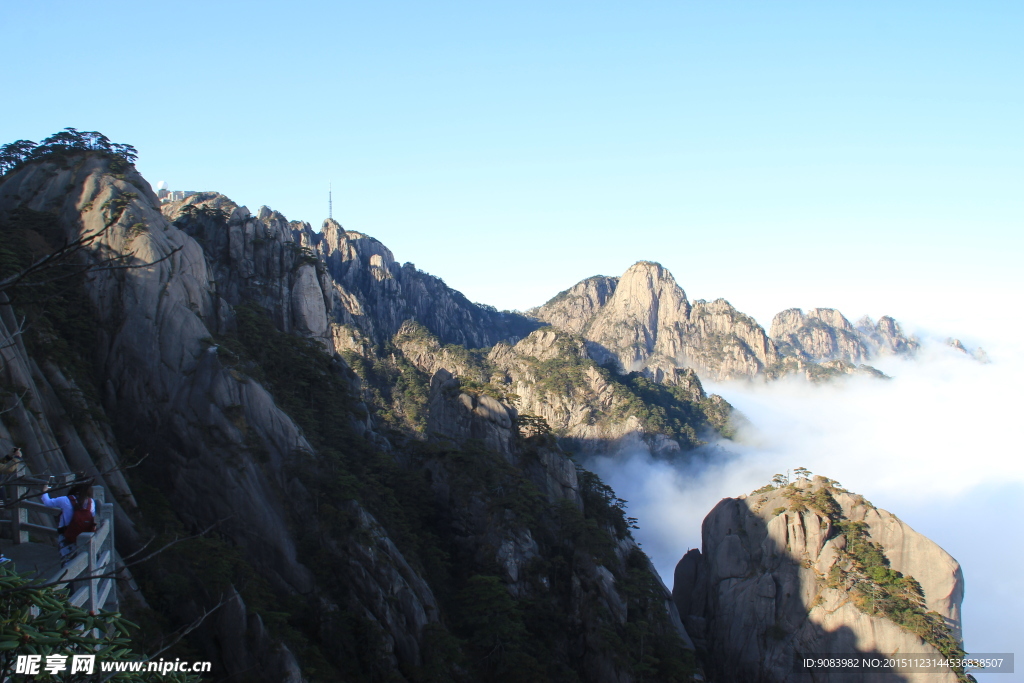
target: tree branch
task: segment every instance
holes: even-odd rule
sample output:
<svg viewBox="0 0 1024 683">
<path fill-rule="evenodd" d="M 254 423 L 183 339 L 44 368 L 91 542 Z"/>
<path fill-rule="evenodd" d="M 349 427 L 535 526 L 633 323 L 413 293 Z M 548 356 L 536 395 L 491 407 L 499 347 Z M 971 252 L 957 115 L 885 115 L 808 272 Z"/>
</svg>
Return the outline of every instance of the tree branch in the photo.
<svg viewBox="0 0 1024 683">
<path fill-rule="evenodd" d="M 22 586 L 0 590 L 0 597 L 6 595 L 25 591 L 64 585 L 71 582 L 106 579 L 111 578 L 116 579 L 123 569 L 139 564 L 153 558 L 171 547 L 180 543 L 201 537 L 231 517 L 219 520 L 196 534 L 180 538 L 176 537 L 156 550 L 138 559 L 126 563 L 122 557 L 121 567 L 99 574 L 68 576 L 65 569 L 57 580 L 41 583 L 30 582 Z M 138 552 L 126 557 L 134 557 Z"/>
<path fill-rule="evenodd" d="M 15 410 L 22 401 L 26 394 L 30 391 L 26 388 L 21 394 L 16 396 L 16 400 L 12 406 L 8 408 L 0 409 L 0 414 L 4 414 Z"/>
<path fill-rule="evenodd" d="M 240 599 L 241 596 L 236 593 L 231 596 L 224 596 L 212 607 L 204 610 L 203 614 L 186 627 L 180 629 L 180 633 L 169 643 L 156 652 L 149 656 L 145 661 L 151 661 L 171 648 L 183 639 L 187 635 L 199 627 L 206 618 L 215 611 L 230 601 Z"/>
<path fill-rule="evenodd" d="M 26 318 L 23 316 L 21 320 L 16 325 L 14 331 L 8 331 L 6 340 L 0 344 L 0 350 L 11 348 L 17 344 L 16 338 L 24 333 L 26 326 Z M 5 301 L 0 301 L 1 306 L 10 302 Z"/>
<path fill-rule="evenodd" d="M 109 226 L 98 231 L 81 237 L 71 242 L 66 242 L 58 249 L 43 256 L 19 272 L 0 280 L 0 292 L 18 286 L 26 278 L 36 273 L 52 267 L 56 264 L 90 245 L 108 230 Z"/>
</svg>

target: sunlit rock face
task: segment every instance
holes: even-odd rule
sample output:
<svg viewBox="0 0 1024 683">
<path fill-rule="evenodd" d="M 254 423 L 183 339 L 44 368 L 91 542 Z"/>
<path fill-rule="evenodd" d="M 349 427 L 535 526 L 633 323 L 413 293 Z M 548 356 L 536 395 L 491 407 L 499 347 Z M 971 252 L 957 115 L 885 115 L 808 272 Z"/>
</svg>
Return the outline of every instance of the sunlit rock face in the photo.
<svg viewBox="0 0 1024 683">
<path fill-rule="evenodd" d="M 698 646 L 706 648 L 721 680 L 777 682 L 849 680 L 822 673 L 802 678 L 793 673 L 793 660 L 799 654 L 840 654 L 860 652 L 887 655 L 913 653 L 943 656 L 933 639 L 921 637 L 929 628 L 917 628 L 929 611 L 955 644 L 960 642 L 960 608 L 965 586 L 959 564 L 944 550 L 887 511 L 876 508 L 860 496 L 839 489 L 819 476 L 814 481 L 800 480 L 789 486 L 722 500 L 707 516 L 702 526 L 702 549 L 689 551 L 676 568 L 673 595 L 688 630 Z M 954 673 L 902 673 L 867 675 L 857 681 L 958 681 Z M 917 617 L 895 617 L 882 608 L 881 587 L 916 604 Z"/>
<path fill-rule="evenodd" d="M 580 335 L 586 340 L 591 356 L 600 363 L 613 362 L 624 372 L 641 371 L 660 381 L 680 368 L 694 368 L 703 378 L 716 380 L 756 376 L 778 360 L 774 346 L 754 320 L 740 313 L 724 300 L 690 302 L 669 271 L 656 263 L 642 261 L 634 265 L 619 278 L 595 277 L 582 282 L 529 313 L 554 326 Z"/>
<path fill-rule="evenodd" d="M 799 309 L 790 309 L 775 316 L 769 335 L 754 319 L 737 310 L 724 299 L 690 302 L 671 274 L 657 263 L 640 261 L 620 277 L 595 276 L 581 282 L 527 313 L 543 322 L 585 338 L 590 355 L 600 363 L 612 362 L 623 372 L 640 371 L 660 382 L 672 377 L 675 370 L 689 368 L 708 381 L 775 377 L 796 373 L 815 380 L 859 372 L 875 373 L 859 366 L 882 354 L 912 354 L 918 343 L 904 336 L 893 319 L 885 316 L 877 324 L 865 317 L 855 326 L 835 309 L 817 308 L 805 314 Z"/>
<path fill-rule="evenodd" d="M 781 312 L 774 317 L 770 330 L 770 337 L 778 343 L 781 348 L 806 360 L 818 361 L 841 360 L 855 364 L 862 363 L 882 355 L 911 354 L 919 347 L 917 341 L 904 335 L 895 320 L 885 315 L 876 323 L 866 316 L 854 326 L 838 310 L 827 308 L 810 309 L 806 314 L 800 309 L 794 308 Z"/>
<path fill-rule="evenodd" d="M 500 340 L 522 338 L 539 324 L 515 313 L 501 312 L 472 303 L 438 278 L 418 270 L 412 263 L 399 264 L 388 247 L 368 235 L 344 229 L 337 221 L 325 220 L 319 233 L 307 223 L 292 221 L 264 206 L 254 215 L 219 193 L 207 192 L 161 206 L 166 219 L 202 244 L 221 297 L 232 307 L 244 301 L 256 301 L 273 313 L 281 328 L 317 337 L 332 349 L 336 337 L 349 334 L 336 328 L 351 327 L 373 344 L 388 341 L 408 319 L 421 323 L 444 342 L 473 348 L 488 347 Z"/>
</svg>

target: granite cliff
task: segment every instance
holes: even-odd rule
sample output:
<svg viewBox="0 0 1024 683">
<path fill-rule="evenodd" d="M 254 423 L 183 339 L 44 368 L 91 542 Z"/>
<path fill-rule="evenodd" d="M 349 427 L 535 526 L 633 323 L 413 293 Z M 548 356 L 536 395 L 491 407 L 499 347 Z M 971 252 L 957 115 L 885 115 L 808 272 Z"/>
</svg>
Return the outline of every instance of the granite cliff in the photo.
<svg viewBox="0 0 1024 683">
<path fill-rule="evenodd" d="M 670 457 L 705 443 L 704 439 L 730 434 L 732 409 L 720 396 L 706 394 L 693 370 L 677 370 L 657 384 L 637 372 L 623 375 L 594 361 L 583 338 L 551 327 L 540 328 L 516 343 L 498 342 L 486 354 L 453 347 L 442 347 L 438 339 L 423 327 L 408 321 L 395 338 L 395 346 L 420 370 L 431 376 L 443 367 L 465 387 L 479 395 L 479 402 L 503 401 L 512 406 L 520 422 L 541 420 L 545 429 L 550 428 L 565 449 L 589 453 L 620 451 L 627 443 L 642 440 L 655 454 Z"/>
<path fill-rule="evenodd" d="M 598 478 L 568 460 L 544 420 L 516 409 L 517 369 L 506 351 L 519 345 L 543 356 L 546 340 L 531 320 L 477 306 L 433 277 L 397 262 L 380 242 L 327 221 L 319 234 L 266 208 L 255 215 L 212 192 L 163 206 L 134 167 L 115 155 L 68 147 L 18 165 L 0 178 L 0 229 L 4 234 L 3 277 L 82 234 L 97 236 L 78 257 L 93 268 L 58 287 L 9 288 L 0 308 L 5 399 L 0 448 L 21 445 L 33 473 L 79 471 L 93 475 L 114 493 L 120 553 L 215 525 L 215 531 L 132 568 L 139 590 L 123 585 L 124 596 L 153 636 L 190 622 L 211 605 L 229 600 L 182 645 L 190 656 L 213 660 L 223 677 L 236 681 L 434 681 L 691 680 L 695 673 L 690 643 L 669 594 L 634 541 L 620 501 Z M 706 400 L 695 378 L 679 381 L 694 401 Z"/>
<path fill-rule="evenodd" d="M 799 309 L 789 309 L 774 316 L 770 330 L 770 336 L 787 355 L 797 356 L 806 361 L 825 360 L 842 360 L 852 364 L 861 363 L 880 355 L 913 354 L 919 346 L 916 340 L 904 337 L 896 321 L 888 316 L 883 316 L 877 323 L 865 316 L 854 326 L 836 309 L 818 308 L 809 310 L 806 315 Z"/>
<path fill-rule="evenodd" d="M 210 265 L 218 296 L 230 306 L 253 300 L 271 312 L 279 328 L 325 339 L 332 349 L 351 346 L 353 333 L 375 345 L 390 340 L 406 320 L 413 320 L 431 329 L 444 343 L 476 348 L 491 346 L 499 340 L 524 336 L 539 325 L 516 313 L 495 311 L 469 302 L 462 294 L 447 287 L 441 279 L 420 271 L 411 263 L 399 264 L 386 246 L 370 236 L 344 229 L 335 221 L 326 219 L 318 233 L 307 223 L 291 221 L 264 206 L 254 215 L 222 195 L 209 192 L 161 205 L 164 216 L 201 245 Z"/>
<path fill-rule="evenodd" d="M 961 656 L 960 608 L 965 586 L 959 564 L 937 545 L 888 512 L 820 476 L 775 487 L 769 485 L 747 496 L 723 499 L 707 516 L 702 526 L 702 550 L 690 550 L 676 567 L 673 597 L 697 646 L 705 651 L 713 681 L 785 682 L 848 680 L 879 681 L 968 681 L 964 673 L 881 672 L 863 675 L 794 671 L 797 655 L 814 654 L 825 656 L 860 652 L 887 655 L 912 653 L 951 657 Z"/>
<path fill-rule="evenodd" d="M 883 317 L 876 323 L 864 317 L 855 328 L 839 312 L 832 309 L 812 309 L 806 316 L 797 308 L 776 315 L 769 334 L 752 318 L 740 312 L 725 300 L 690 302 L 671 274 L 659 264 L 641 260 L 618 278 L 599 276 L 582 281 L 527 314 L 585 339 L 590 355 L 600 363 L 614 362 L 621 371 L 639 371 L 659 382 L 672 378 L 679 369 L 692 369 L 703 378 L 715 381 L 745 378 L 775 378 L 796 372 L 815 380 L 857 372 L 878 373 L 863 363 L 883 354 L 911 354 L 917 349 L 917 341 L 905 337 L 892 317 Z"/>
</svg>

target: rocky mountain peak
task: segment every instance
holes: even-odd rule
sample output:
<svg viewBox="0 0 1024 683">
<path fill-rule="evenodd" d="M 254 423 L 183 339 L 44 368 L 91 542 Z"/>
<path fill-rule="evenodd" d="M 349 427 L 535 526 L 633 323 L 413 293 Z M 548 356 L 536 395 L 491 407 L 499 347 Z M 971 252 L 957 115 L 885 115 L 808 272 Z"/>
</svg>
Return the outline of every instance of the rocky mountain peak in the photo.
<svg viewBox="0 0 1024 683">
<path fill-rule="evenodd" d="M 632 318 L 646 325 L 647 329 L 654 330 L 688 318 L 690 305 L 682 288 L 678 285 L 670 272 L 659 264 L 647 261 L 640 261 L 633 265 L 621 276 L 616 290 L 608 302 L 606 309 L 611 317 L 615 317 L 616 312 Z"/>
<path fill-rule="evenodd" d="M 803 361 L 840 361 L 852 364 L 865 362 L 881 355 L 904 354 L 914 353 L 918 345 L 915 339 L 905 337 L 894 319 L 884 315 L 876 324 L 867 316 L 861 318 L 855 327 L 837 310 L 829 308 L 810 309 L 805 315 L 801 309 L 793 308 L 781 312 L 774 317 L 771 327 L 770 336 L 779 346 L 784 355 L 792 355 Z"/>
<path fill-rule="evenodd" d="M 858 652 L 888 655 L 913 652 L 955 657 L 962 653 L 960 634 L 960 606 L 964 590 L 960 565 L 943 549 L 896 517 L 826 478 L 814 476 L 778 486 L 768 485 L 748 495 L 723 499 L 703 521 L 701 550 L 690 551 L 678 564 L 673 594 L 688 630 L 698 646 L 709 650 L 721 680 L 791 681 L 793 658 L 799 653 L 840 654 Z M 920 680 L 958 681 L 957 673 L 929 674 Z"/>
<path fill-rule="evenodd" d="M 594 277 L 581 282 L 530 313 L 540 320 L 582 336 L 587 342 L 590 355 L 600 363 L 614 362 L 623 372 L 640 371 L 659 381 L 675 376 L 677 370 L 692 368 L 707 379 L 750 378 L 761 374 L 777 360 L 774 346 L 754 320 L 740 313 L 725 300 L 691 303 L 670 272 L 658 263 L 640 260 L 618 278 Z"/>
<path fill-rule="evenodd" d="M 653 261 L 638 261 L 619 277 L 595 276 L 582 281 L 526 314 L 585 339 L 590 356 L 602 364 L 613 362 L 621 372 L 639 371 L 660 382 L 682 369 L 691 369 L 707 380 L 774 378 L 796 372 L 816 381 L 854 372 L 880 376 L 881 372 L 862 364 L 878 355 L 913 353 L 918 342 L 903 335 L 893 318 L 883 317 L 877 324 L 865 317 L 855 327 L 840 311 L 830 308 L 788 309 L 774 316 L 769 335 L 753 318 L 740 312 L 725 299 L 691 302 L 668 269 Z"/>
<path fill-rule="evenodd" d="M 624 369 L 631 371 L 646 367 L 652 355 L 674 358 L 678 350 L 674 343 L 678 328 L 688 320 L 690 305 L 683 290 L 678 286 L 671 274 L 659 264 L 642 261 L 635 264 L 623 274 L 611 296 L 586 327 L 585 335 L 592 346 L 598 359 L 603 355 L 615 358 Z"/>
<path fill-rule="evenodd" d="M 870 350 L 855 329 L 839 311 L 829 308 L 812 308 L 805 315 L 801 309 L 793 308 L 779 313 L 774 317 L 770 330 L 771 338 L 796 354 L 806 359 L 821 360 L 843 359 L 853 363 L 859 363 L 871 356 Z"/>
<path fill-rule="evenodd" d="M 586 279 L 557 295 L 542 306 L 528 311 L 527 314 L 538 318 L 549 324 L 574 334 L 581 334 L 594 316 L 607 302 L 614 292 L 620 278 L 601 276 L 595 276 Z"/>
</svg>

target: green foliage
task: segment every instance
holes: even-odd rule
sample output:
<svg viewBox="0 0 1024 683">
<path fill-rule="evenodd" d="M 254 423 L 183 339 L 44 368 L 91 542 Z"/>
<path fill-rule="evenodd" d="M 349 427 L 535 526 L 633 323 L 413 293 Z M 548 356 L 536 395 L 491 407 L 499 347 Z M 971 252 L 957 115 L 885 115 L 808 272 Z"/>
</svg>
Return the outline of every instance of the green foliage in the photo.
<svg viewBox="0 0 1024 683">
<path fill-rule="evenodd" d="M 208 205 L 200 205 L 190 204 L 182 207 L 179 212 L 179 216 L 174 223 L 180 227 L 190 221 L 206 221 L 224 227 L 228 226 L 229 214 L 220 208 Z"/>
<path fill-rule="evenodd" d="M 286 242 L 284 246 L 292 255 L 293 260 L 292 271 L 297 271 L 302 265 L 313 265 L 319 268 L 321 264 L 320 259 L 312 249 L 306 246 L 300 245 L 294 242 Z"/>
<path fill-rule="evenodd" d="M 675 439 L 684 447 L 694 447 L 705 443 L 698 438 L 697 430 L 708 426 L 708 421 L 699 404 L 692 403 L 683 387 L 658 383 L 637 372 L 622 375 L 609 371 L 608 378 L 624 389 L 617 392 L 622 401 L 618 416 L 636 415 L 647 431 L 665 434 Z"/>
<path fill-rule="evenodd" d="M 788 510 L 798 513 L 802 513 L 808 509 L 808 500 L 803 490 L 790 486 L 783 488 L 783 496 L 789 500 L 790 504 Z"/>
<path fill-rule="evenodd" d="M 627 658 L 635 680 L 639 682 L 664 683 L 691 681 L 696 667 L 692 653 L 684 649 L 681 641 L 675 637 L 664 606 L 665 595 L 649 564 L 647 557 L 638 549 L 633 549 L 626 559 L 626 572 L 621 583 L 621 589 L 629 604 L 629 608 L 624 639 L 624 653 Z"/>
<path fill-rule="evenodd" d="M 452 602 L 453 611 L 457 616 L 453 619 L 455 632 L 466 640 L 469 652 L 489 679 L 505 681 L 520 681 L 531 683 L 542 677 L 542 669 L 536 659 L 527 652 L 528 638 L 521 607 L 512 597 L 503 581 L 498 576 L 474 575 L 469 578 Z"/>
<path fill-rule="evenodd" d="M 55 362 L 77 386 L 76 396 L 61 395 L 62 403 L 75 424 L 80 424 L 87 414 L 102 420 L 102 410 L 90 408 L 98 405 L 92 359 L 95 355 L 97 328 L 94 308 L 82 285 L 84 276 L 78 275 L 53 282 L 43 282 L 49 277 L 45 271 L 24 281 L 27 286 L 9 289 L 7 293 L 18 317 L 25 319 L 25 332 L 22 338 L 31 356 L 39 360 L 45 359 Z M 63 233 L 54 214 L 18 208 L 0 221 L 0 279 L 13 275 L 62 245 Z"/>
<path fill-rule="evenodd" d="M 807 505 L 831 520 L 837 519 L 842 513 L 841 507 L 826 487 L 815 488 L 814 490 L 806 496 Z"/>
<path fill-rule="evenodd" d="M 428 377 L 414 365 L 397 349 L 388 347 L 381 357 L 372 361 L 350 350 L 342 350 L 342 356 L 353 371 L 363 382 L 364 392 L 371 397 L 376 417 L 392 430 L 410 435 L 424 432 L 427 426 L 426 421 L 430 390 Z"/>
<path fill-rule="evenodd" d="M 535 452 L 540 448 L 557 448 L 557 441 L 546 418 L 525 413 L 518 413 L 515 418 L 515 426 L 518 444 L 528 452 Z"/>
<path fill-rule="evenodd" d="M 125 192 L 105 202 L 101 205 L 101 209 L 108 211 L 108 217 L 105 226 L 109 227 L 113 225 L 123 216 L 124 212 L 132 200 L 138 197 L 137 193 L 129 192 Z"/>
<path fill-rule="evenodd" d="M 303 427 L 311 441 L 328 440 L 333 436 L 345 438 L 350 436 L 350 430 L 338 424 L 346 422 L 325 408 L 334 408 L 342 415 L 350 413 L 354 404 L 342 366 L 333 360 L 318 341 L 278 331 L 266 311 L 255 304 L 246 304 L 236 308 L 237 335 L 217 339 L 228 351 L 244 361 L 239 369 L 269 384 L 279 405 Z"/>
<path fill-rule="evenodd" d="M 711 395 L 697 403 L 697 407 L 711 427 L 718 431 L 722 436 L 728 439 L 733 439 L 736 435 L 735 420 L 740 419 L 734 413 L 732 406 L 719 395 Z"/>
<path fill-rule="evenodd" d="M 619 536 L 626 536 L 629 529 L 636 529 L 636 519 L 627 517 L 625 513 L 628 501 L 622 499 L 616 496 L 612 488 L 606 484 L 595 474 L 577 464 L 576 468 L 580 494 L 583 500 L 584 509 L 588 511 L 590 517 L 603 527 L 609 527 Z"/>
<path fill-rule="evenodd" d="M 381 367 L 375 366 L 375 371 L 379 374 L 387 373 L 392 379 L 391 386 L 392 396 L 396 398 L 399 406 L 413 428 L 422 431 L 426 429 L 427 408 L 430 395 L 429 378 L 402 355 L 397 355 L 392 358 L 392 365 Z"/>
<path fill-rule="evenodd" d="M 537 389 L 543 394 L 569 397 L 577 395 L 582 387 L 588 384 L 587 369 L 594 366 L 593 361 L 579 358 L 572 352 L 564 352 L 554 357 L 533 363 L 534 374 L 538 379 L 536 385 Z"/>
<path fill-rule="evenodd" d="M 823 363 L 808 362 L 801 368 L 805 371 L 807 378 L 814 382 L 827 382 L 847 374 L 846 368 L 851 366 L 844 361 L 835 361 Z"/>
<path fill-rule="evenodd" d="M 68 602 L 68 589 L 39 588 L 24 574 L 14 573 L 5 566 L 0 566 L 0 675 L 6 680 L 14 671 L 17 655 L 67 655 L 68 670 L 58 675 L 41 674 L 37 680 L 81 681 L 94 680 L 93 676 L 70 673 L 70 655 L 94 654 L 97 662 L 126 661 L 145 661 L 146 657 L 134 651 L 129 630 L 139 628 L 122 617 L 120 613 L 102 612 L 94 615 Z M 133 673 L 121 672 L 106 680 L 143 683 L 158 681 L 186 682 L 199 681 L 199 677 L 178 673 L 162 675 L 155 672 Z"/>
<path fill-rule="evenodd" d="M 458 683 L 457 672 L 466 668 L 465 656 L 462 651 L 463 642 L 454 636 L 440 624 L 432 623 L 424 627 L 423 632 L 422 665 L 417 673 L 417 680 L 425 681 L 431 683 Z"/>
<path fill-rule="evenodd" d="M 870 540 L 866 522 L 846 519 L 828 484 L 829 479 L 812 491 L 804 494 L 802 500 L 830 519 L 837 531 L 845 536 L 845 547 L 839 554 L 845 562 L 832 567 L 827 578 L 827 585 L 836 588 L 845 587 L 853 592 L 855 605 L 862 611 L 870 615 L 884 617 L 913 633 L 937 649 L 944 657 L 961 658 L 965 654 L 940 614 L 927 610 L 923 590 L 914 578 L 892 569 L 882 547 Z M 958 679 L 966 683 L 973 679 L 961 670 L 956 671 Z"/>
<path fill-rule="evenodd" d="M 593 421 L 607 420 L 622 421 L 632 416 L 637 417 L 646 432 L 664 434 L 676 440 L 685 449 L 705 444 L 698 436 L 699 431 L 714 429 L 725 435 L 732 434 L 729 425 L 730 406 L 721 399 L 710 398 L 697 402 L 692 401 L 685 387 L 658 383 L 637 372 L 620 375 L 612 364 L 600 365 L 580 353 L 577 339 L 564 333 L 558 333 L 555 342 L 560 352 L 556 356 L 543 360 L 531 359 L 531 368 L 537 379 L 536 386 L 540 393 L 554 398 L 571 397 L 577 400 L 587 400 L 590 393 L 590 375 L 596 373 L 608 383 L 614 393 L 613 408 L 606 416 L 601 407 L 590 406 Z"/>
<path fill-rule="evenodd" d="M 122 164 L 134 164 L 137 158 L 137 150 L 129 144 L 113 143 L 105 136 L 95 131 L 79 131 L 70 127 L 47 138 L 38 144 L 28 140 L 20 140 L 0 146 L 0 175 L 5 175 L 20 168 L 26 163 L 37 160 L 53 160 L 64 161 L 71 155 L 89 152 L 103 154 Z M 115 174 L 124 168 L 113 168 Z"/>
</svg>

